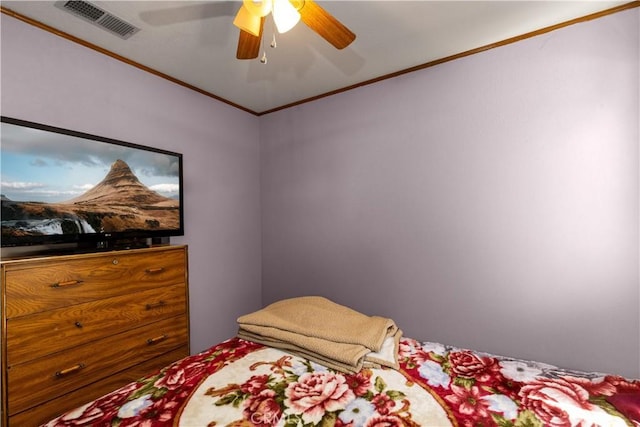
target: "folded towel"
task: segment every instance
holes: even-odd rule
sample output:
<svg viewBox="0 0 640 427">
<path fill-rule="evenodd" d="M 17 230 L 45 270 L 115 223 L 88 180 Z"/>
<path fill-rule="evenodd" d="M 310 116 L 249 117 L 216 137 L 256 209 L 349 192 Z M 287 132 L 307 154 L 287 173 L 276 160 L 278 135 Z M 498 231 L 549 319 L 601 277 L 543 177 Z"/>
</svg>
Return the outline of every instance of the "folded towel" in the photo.
<svg viewBox="0 0 640 427">
<path fill-rule="evenodd" d="M 315 351 L 309 347 L 317 348 L 317 346 L 306 343 L 297 344 L 255 334 L 240 328 L 237 335 L 240 338 L 260 343 L 272 347 L 287 351 L 292 354 L 297 355 L 338 371 L 348 373 L 358 373 L 365 365 L 365 355 L 369 350 L 361 346 L 329 342 L 319 351 Z"/>
<path fill-rule="evenodd" d="M 375 316 L 368 316 L 319 296 L 308 296 L 281 300 L 253 313 L 238 317 L 238 323 L 242 326 L 269 327 L 297 334 L 324 339 L 328 341 L 362 345 L 374 351 L 380 350 L 386 337 L 395 334 L 397 327 L 391 319 Z"/>
<path fill-rule="evenodd" d="M 310 296 L 279 301 L 253 313 L 238 317 L 239 337 L 289 351 L 343 372 L 358 372 L 362 367 L 383 365 L 394 368 L 398 367 L 397 357 L 398 343 L 402 333 L 391 319 L 375 316 L 368 316 L 322 297 Z"/>
</svg>

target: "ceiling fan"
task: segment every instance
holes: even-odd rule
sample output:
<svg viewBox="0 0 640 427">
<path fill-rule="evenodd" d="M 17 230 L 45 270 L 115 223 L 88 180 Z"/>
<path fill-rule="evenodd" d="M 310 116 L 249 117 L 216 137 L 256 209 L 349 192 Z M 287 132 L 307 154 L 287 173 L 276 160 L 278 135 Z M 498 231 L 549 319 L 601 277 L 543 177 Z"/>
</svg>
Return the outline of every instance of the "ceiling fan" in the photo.
<svg viewBox="0 0 640 427">
<path fill-rule="evenodd" d="M 283 33 L 292 28 L 300 20 L 328 42 L 338 49 L 342 49 L 348 46 L 356 38 L 355 34 L 324 9 L 312 0 L 243 0 L 243 4 L 234 19 L 234 23 L 240 30 L 236 58 L 241 59 L 253 59 L 258 57 L 263 33 L 265 19 L 268 14 L 272 14 L 278 32 Z"/>
</svg>

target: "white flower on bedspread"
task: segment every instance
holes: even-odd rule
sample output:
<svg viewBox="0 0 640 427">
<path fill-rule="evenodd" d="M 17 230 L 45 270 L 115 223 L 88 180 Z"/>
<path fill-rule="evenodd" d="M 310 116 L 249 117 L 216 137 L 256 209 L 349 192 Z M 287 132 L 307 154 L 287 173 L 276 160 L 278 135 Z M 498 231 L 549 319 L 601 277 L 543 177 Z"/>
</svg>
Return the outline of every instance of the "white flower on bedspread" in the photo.
<svg viewBox="0 0 640 427">
<path fill-rule="evenodd" d="M 146 395 L 138 398 L 125 403 L 123 406 L 121 406 L 118 412 L 118 417 L 123 419 L 128 418 L 134 417 L 138 415 L 147 408 L 153 404 L 150 398 L 150 395 Z"/>
<path fill-rule="evenodd" d="M 339 415 L 340 420 L 346 424 L 352 423 L 353 427 L 360 427 L 364 426 L 366 421 L 375 413 L 375 406 L 370 402 L 362 398 L 357 398 L 350 403 Z"/>
<path fill-rule="evenodd" d="M 489 395 L 480 397 L 488 404 L 488 409 L 497 413 L 502 413 L 505 419 L 512 420 L 516 418 L 518 414 L 518 408 L 513 400 L 506 396 L 497 394 L 498 395 Z"/>
<path fill-rule="evenodd" d="M 445 388 L 449 387 L 451 379 L 449 375 L 444 371 L 441 365 L 433 361 L 425 361 L 420 367 L 418 371 L 422 378 L 424 378 L 427 382 L 427 383 L 433 387 L 441 387 Z"/>
<path fill-rule="evenodd" d="M 422 344 L 422 350 L 426 352 L 429 352 L 442 356 L 446 355 L 447 350 L 445 345 L 438 343 L 426 342 Z"/>
<path fill-rule="evenodd" d="M 542 370 L 519 361 L 502 361 L 499 363 L 501 368 L 500 371 L 505 378 L 520 382 L 527 382 L 535 380 L 538 376 L 542 374 Z"/>
</svg>

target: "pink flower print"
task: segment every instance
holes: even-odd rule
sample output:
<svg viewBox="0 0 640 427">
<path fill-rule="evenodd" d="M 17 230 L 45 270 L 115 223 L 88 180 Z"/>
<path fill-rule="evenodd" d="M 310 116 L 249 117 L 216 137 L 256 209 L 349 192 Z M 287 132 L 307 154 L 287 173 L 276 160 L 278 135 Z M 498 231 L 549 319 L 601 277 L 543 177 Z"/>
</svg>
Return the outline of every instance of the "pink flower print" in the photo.
<svg viewBox="0 0 640 427">
<path fill-rule="evenodd" d="M 450 352 L 449 359 L 452 371 L 458 376 L 469 378 L 474 378 L 479 381 L 488 381 L 494 373 L 495 368 L 499 368 L 496 364 L 495 360 L 487 357 L 481 358 L 474 354 L 473 352 L 465 350 L 465 351 Z"/>
<path fill-rule="evenodd" d="M 345 378 L 348 385 L 353 391 L 356 396 L 360 397 L 367 393 L 371 385 L 370 379 L 372 374 L 371 370 L 365 368 L 356 374 L 350 375 L 346 375 Z"/>
<path fill-rule="evenodd" d="M 589 417 L 595 417 L 596 407 L 588 401 L 590 393 L 576 382 L 570 382 L 564 379 L 557 379 L 541 378 L 523 386 L 519 393 L 524 407 L 534 412 L 545 425 L 556 427 L 575 426 L 580 425 L 584 427 L 594 424 L 585 419 L 585 414 Z"/>
<path fill-rule="evenodd" d="M 341 410 L 345 408 L 347 404 L 355 398 L 354 392 L 349 388 L 344 377 L 328 372 L 315 372 L 302 374 L 299 378 L 297 382 L 290 383 L 285 390 L 285 405 L 293 414 L 301 414 L 305 424 L 309 423 L 318 424 L 326 412 L 331 412 Z"/>
<path fill-rule="evenodd" d="M 243 412 L 244 418 L 250 421 L 253 426 L 264 427 L 275 425 L 280 421 L 282 410 L 276 400 L 276 394 L 273 390 L 267 389 L 263 389 L 259 394 L 250 396 L 244 403 L 245 407 Z"/>
<path fill-rule="evenodd" d="M 452 385 L 451 388 L 454 394 L 446 396 L 445 399 L 457 407 L 460 414 L 469 415 L 473 415 L 478 418 L 484 418 L 489 415 L 488 411 L 489 403 L 483 400 L 478 387 L 474 386 L 469 389 L 460 386 Z"/>
<path fill-rule="evenodd" d="M 399 418 L 395 416 L 391 416 L 387 415 L 388 416 L 383 416 L 375 417 L 370 420 L 366 423 L 365 427 L 404 427 L 405 423 Z"/>
<path fill-rule="evenodd" d="M 267 384 L 269 380 L 269 375 L 260 375 L 258 376 L 252 376 L 251 378 L 241 385 L 241 389 L 244 393 L 251 394 L 258 394 L 267 387 Z"/>
<path fill-rule="evenodd" d="M 388 415 L 395 406 L 395 402 L 386 394 L 379 394 L 374 396 L 372 400 L 373 405 L 375 405 L 377 412 L 382 415 Z"/>
</svg>

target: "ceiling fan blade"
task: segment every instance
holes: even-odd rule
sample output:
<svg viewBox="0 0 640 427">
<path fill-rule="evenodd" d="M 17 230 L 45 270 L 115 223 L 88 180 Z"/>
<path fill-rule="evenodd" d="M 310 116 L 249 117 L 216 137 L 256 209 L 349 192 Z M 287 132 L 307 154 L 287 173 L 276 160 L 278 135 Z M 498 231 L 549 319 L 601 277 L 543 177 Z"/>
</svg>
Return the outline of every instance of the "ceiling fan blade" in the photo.
<svg viewBox="0 0 640 427">
<path fill-rule="evenodd" d="M 312 0 L 304 0 L 302 7 L 298 10 L 301 15 L 302 21 L 314 31 L 339 50 L 345 48 L 355 40 L 356 35 L 325 10 Z"/>
<path fill-rule="evenodd" d="M 237 49 L 237 53 L 236 55 L 237 59 L 253 59 L 258 57 L 259 53 L 265 18 L 263 17 L 261 20 L 260 27 L 259 36 L 255 36 L 252 34 L 241 29 L 240 32 Z"/>
</svg>

